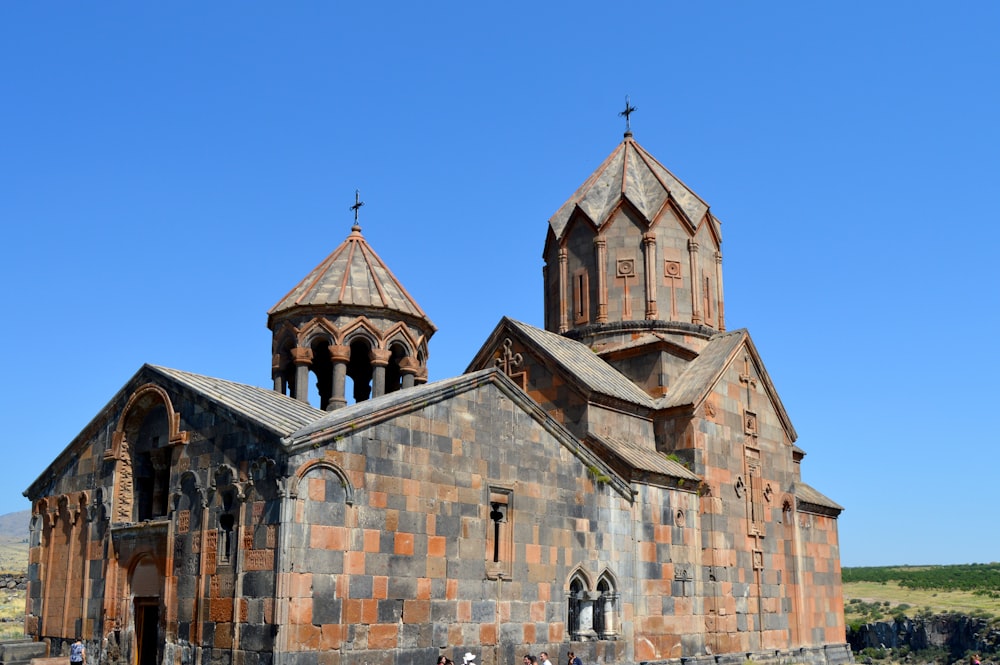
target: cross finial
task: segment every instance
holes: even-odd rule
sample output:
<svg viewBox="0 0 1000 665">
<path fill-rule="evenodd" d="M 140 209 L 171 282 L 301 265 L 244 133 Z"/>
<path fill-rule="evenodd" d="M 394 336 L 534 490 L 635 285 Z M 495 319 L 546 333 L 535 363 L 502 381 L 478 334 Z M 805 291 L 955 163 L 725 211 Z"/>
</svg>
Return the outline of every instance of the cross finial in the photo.
<svg viewBox="0 0 1000 665">
<path fill-rule="evenodd" d="M 631 113 L 635 112 L 636 108 L 630 105 L 629 95 L 626 95 L 626 100 L 625 109 L 619 113 L 619 116 L 623 116 L 626 120 L 626 136 L 631 136 L 630 121 L 630 117 Z"/>
<path fill-rule="evenodd" d="M 356 189 L 355 196 L 355 204 L 349 207 L 354 213 L 354 225 L 352 230 L 356 230 L 360 231 L 360 226 L 358 221 L 359 213 L 359 209 L 365 205 L 364 201 L 360 201 L 359 190 Z"/>
</svg>

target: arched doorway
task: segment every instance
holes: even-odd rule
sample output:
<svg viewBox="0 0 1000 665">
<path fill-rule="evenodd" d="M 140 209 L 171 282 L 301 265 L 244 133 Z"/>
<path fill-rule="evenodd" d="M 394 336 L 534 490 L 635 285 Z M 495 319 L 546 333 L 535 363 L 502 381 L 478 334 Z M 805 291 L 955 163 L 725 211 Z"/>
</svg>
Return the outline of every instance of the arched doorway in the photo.
<svg viewBox="0 0 1000 665">
<path fill-rule="evenodd" d="M 161 579 L 154 561 L 148 556 L 140 560 L 131 573 L 129 586 L 133 600 L 133 623 L 135 638 L 135 665 L 157 665 L 161 640 L 159 636 Z"/>
</svg>

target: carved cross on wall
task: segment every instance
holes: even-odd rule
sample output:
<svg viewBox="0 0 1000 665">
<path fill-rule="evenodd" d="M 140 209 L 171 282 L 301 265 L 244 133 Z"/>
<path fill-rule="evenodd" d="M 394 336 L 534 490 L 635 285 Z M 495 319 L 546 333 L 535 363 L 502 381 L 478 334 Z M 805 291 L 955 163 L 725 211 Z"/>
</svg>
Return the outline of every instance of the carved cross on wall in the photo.
<svg viewBox="0 0 1000 665">
<path fill-rule="evenodd" d="M 521 354 L 512 352 L 512 342 L 510 338 L 506 338 L 503 342 L 499 357 L 495 359 L 495 365 L 503 371 L 507 376 L 512 376 L 515 370 L 519 369 L 523 361 Z"/>
<path fill-rule="evenodd" d="M 625 259 L 617 259 L 616 268 L 616 278 L 623 280 L 623 288 L 622 319 L 629 320 L 632 316 L 631 299 L 629 293 L 629 279 L 637 279 L 636 271 L 635 260 L 631 258 Z"/>
<path fill-rule="evenodd" d="M 756 389 L 757 385 L 757 380 L 751 373 L 750 362 L 749 355 L 744 355 L 744 371 L 739 376 L 739 381 L 747 386 L 747 408 L 751 408 L 752 406 L 751 402 L 752 396 L 751 388 Z"/>
</svg>

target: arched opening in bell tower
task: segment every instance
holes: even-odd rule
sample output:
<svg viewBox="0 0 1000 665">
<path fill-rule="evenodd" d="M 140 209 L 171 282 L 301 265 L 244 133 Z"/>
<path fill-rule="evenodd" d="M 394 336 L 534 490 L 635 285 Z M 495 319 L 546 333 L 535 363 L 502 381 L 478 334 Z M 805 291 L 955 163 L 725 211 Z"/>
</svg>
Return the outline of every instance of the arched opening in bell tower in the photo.
<svg viewBox="0 0 1000 665">
<path fill-rule="evenodd" d="M 373 371 L 371 356 L 372 347 L 368 340 L 363 338 L 357 338 L 350 343 L 350 357 L 346 372 L 351 384 L 351 393 L 355 402 L 365 401 L 371 396 Z"/>
</svg>

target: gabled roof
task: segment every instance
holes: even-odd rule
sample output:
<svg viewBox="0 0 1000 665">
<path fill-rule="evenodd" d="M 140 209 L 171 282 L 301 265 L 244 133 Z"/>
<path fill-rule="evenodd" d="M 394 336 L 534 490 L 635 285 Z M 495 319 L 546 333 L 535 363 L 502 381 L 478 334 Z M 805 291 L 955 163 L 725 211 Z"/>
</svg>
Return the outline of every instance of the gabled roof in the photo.
<svg viewBox="0 0 1000 665">
<path fill-rule="evenodd" d="M 669 392 L 656 401 L 656 408 L 665 409 L 681 407 L 697 408 L 709 394 L 734 359 L 739 349 L 745 347 L 776 413 L 792 443 L 797 439 L 797 434 L 784 406 L 755 346 L 746 329 L 739 329 L 731 332 L 717 334 L 710 339 L 708 344 L 669 388 Z"/>
<path fill-rule="evenodd" d="M 425 321 L 432 331 L 436 329 L 424 312 L 362 236 L 360 226 L 355 225 L 346 240 L 317 266 L 268 312 L 269 322 L 278 314 L 299 308 L 355 307 L 369 309 L 383 309 L 404 314 Z"/>
<path fill-rule="evenodd" d="M 485 385 L 494 385 L 515 404 L 547 431 L 587 466 L 596 468 L 608 478 L 608 484 L 626 498 L 632 500 L 632 490 L 628 482 L 527 395 L 507 376 L 494 367 L 386 394 L 333 411 L 281 440 L 291 450 L 318 445 L 329 445 L 343 437 L 388 420 L 420 410 Z"/>
<path fill-rule="evenodd" d="M 146 364 L 137 371 L 99 412 L 43 471 L 24 493 L 28 497 L 49 478 L 58 473 L 70 463 L 82 445 L 116 414 L 115 405 L 123 406 L 133 392 L 147 383 L 164 384 L 165 387 L 187 389 L 275 435 L 276 440 L 323 416 L 325 412 L 272 390 L 200 375 L 163 367 Z"/>
<path fill-rule="evenodd" d="M 638 470 L 676 478 L 698 482 L 701 478 L 678 462 L 670 459 L 664 454 L 654 449 L 645 447 L 618 437 L 610 436 L 600 436 L 590 432 L 588 436 L 594 439 L 610 452 L 616 455 L 633 468 Z"/>
<path fill-rule="evenodd" d="M 793 488 L 793 492 L 799 503 L 800 508 L 806 510 L 810 508 L 818 508 L 822 512 L 834 511 L 839 514 L 844 508 L 810 486 L 803 482 L 797 481 Z"/>
<path fill-rule="evenodd" d="M 174 380 L 210 400 L 281 436 L 286 436 L 308 424 L 324 416 L 326 412 L 315 408 L 306 403 L 269 389 L 191 373 L 170 368 L 147 365 L 150 369 Z"/>
<path fill-rule="evenodd" d="M 709 212 L 709 206 L 632 138 L 631 133 L 627 133 L 624 139 L 597 169 L 559 209 L 549 220 L 550 226 L 556 237 L 561 238 L 575 209 L 579 208 L 597 226 L 602 225 L 624 197 L 650 222 L 654 222 L 671 199 L 694 229 Z"/>
<path fill-rule="evenodd" d="M 510 330 L 526 345 L 531 347 L 555 363 L 560 370 L 580 384 L 586 391 L 607 396 L 648 408 L 654 407 L 654 400 L 633 382 L 601 358 L 586 345 L 561 335 L 546 331 L 504 316 L 466 370 L 471 371 L 486 361 L 485 354 L 497 346 L 502 330 Z"/>
</svg>

